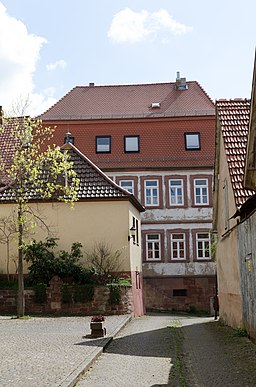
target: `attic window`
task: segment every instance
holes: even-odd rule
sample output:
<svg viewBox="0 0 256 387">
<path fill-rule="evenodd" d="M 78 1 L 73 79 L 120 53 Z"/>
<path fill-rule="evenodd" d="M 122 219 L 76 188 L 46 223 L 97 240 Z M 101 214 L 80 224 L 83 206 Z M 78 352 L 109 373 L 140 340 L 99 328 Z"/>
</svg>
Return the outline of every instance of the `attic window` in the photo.
<svg viewBox="0 0 256 387">
<path fill-rule="evenodd" d="M 185 133 L 185 149 L 188 150 L 199 150 L 201 149 L 200 140 L 200 133 Z"/>
<path fill-rule="evenodd" d="M 160 108 L 161 104 L 158 102 L 154 102 L 151 104 L 151 108 Z"/>
<path fill-rule="evenodd" d="M 139 153 L 140 149 L 139 138 L 139 136 L 124 136 L 124 149 L 125 153 Z"/>
<path fill-rule="evenodd" d="M 96 153 L 111 153 L 111 137 L 109 136 L 96 136 Z"/>
</svg>

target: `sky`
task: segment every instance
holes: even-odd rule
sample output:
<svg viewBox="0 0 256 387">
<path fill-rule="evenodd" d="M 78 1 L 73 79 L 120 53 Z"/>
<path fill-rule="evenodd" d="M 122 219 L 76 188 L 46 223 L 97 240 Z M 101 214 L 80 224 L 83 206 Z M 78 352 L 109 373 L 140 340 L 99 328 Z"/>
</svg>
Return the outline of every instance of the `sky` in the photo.
<svg viewBox="0 0 256 387">
<path fill-rule="evenodd" d="M 85 86 L 92 82 L 96 85 L 117 85 L 164 82 L 175 82 L 177 72 L 189 81 L 198 81 L 213 101 L 217 99 L 250 98 L 255 50 L 256 26 L 256 0 L 154 0 L 0 0 L 0 104 L 5 112 L 27 113 L 33 116 L 44 112 L 73 88 L 77 86 Z"/>
</svg>

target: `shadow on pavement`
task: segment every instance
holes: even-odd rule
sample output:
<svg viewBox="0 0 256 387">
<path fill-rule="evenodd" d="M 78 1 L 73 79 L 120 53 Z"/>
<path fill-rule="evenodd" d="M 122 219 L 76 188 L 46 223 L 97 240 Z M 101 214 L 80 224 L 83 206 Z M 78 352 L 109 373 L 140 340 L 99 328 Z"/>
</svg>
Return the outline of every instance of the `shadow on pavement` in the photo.
<svg viewBox="0 0 256 387">
<path fill-rule="evenodd" d="M 104 351 L 107 353 L 112 353 L 125 355 L 130 356 L 157 357 L 162 357 L 166 358 L 171 357 L 171 348 L 172 346 L 170 332 L 170 328 L 166 326 L 166 328 L 138 333 L 123 337 L 117 338 L 111 342 L 111 345 Z M 77 343 L 74 345 L 93 346 L 102 346 L 104 343 L 104 338 L 99 339 L 87 340 L 83 342 Z"/>
</svg>

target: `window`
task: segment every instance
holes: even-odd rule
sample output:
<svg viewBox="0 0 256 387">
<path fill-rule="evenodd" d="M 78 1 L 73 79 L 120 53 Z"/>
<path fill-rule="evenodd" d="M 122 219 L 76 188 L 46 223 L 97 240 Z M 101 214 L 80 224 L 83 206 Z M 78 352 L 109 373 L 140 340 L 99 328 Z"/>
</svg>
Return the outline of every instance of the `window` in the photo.
<svg viewBox="0 0 256 387">
<path fill-rule="evenodd" d="M 146 237 L 146 260 L 160 260 L 161 255 L 160 242 L 160 234 L 147 234 Z"/>
<path fill-rule="evenodd" d="M 194 195 L 195 205 L 207 205 L 209 204 L 208 185 L 208 179 L 195 179 L 194 182 Z"/>
<path fill-rule="evenodd" d="M 183 233 L 174 233 L 170 235 L 171 239 L 171 259 L 174 260 L 182 260 L 186 259 L 186 245 L 185 234 Z"/>
<path fill-rule="evenodd" d="M 188 150 L 199 150 L 201 149 L 200 142 L 200 133 L 185 133 L 185 149 Z"/>
<path fill-rule="evenodd" d="M 183 188 L 183 180 L 181 179 L 170 179 L 169 181 L 170 201 L 170 205 L 184 205 Z"/>
<path fill-rule="evenodd" d="M 144 186 L 145 194 L 145 205 L 148 206 L 158 206 L 159 204 L 159 191 L 158 180 L 145 180 L 145 188 Z"/>
<path fill-rule="evenodd" d="M 132 180 L 120 180 L 119 183 L 120 186 L 125 189 L 132 194 L 134 194 L 134 181 Z"/>
<path fill-rule="evenodd" d="M 124 139 L 124 147 L 125 153 L 138 153 L 139 151 L 139 136 L 125 136 Z"/>
<path fill-rule="evenodd" d="M 181 297 L 179 296 L 183 297 L 186 297 L 187 295 L 187 289 L 173 289 L 173 297 Z"/>
<path fill-rule="evenodd" d="M 109 136 L 97 136 L 96 139 L 96 153 L 110 153 L 111 151 L 111 137 Z"/>
<path fill-rule="evenodd" d="M 196 233 L 196 250 L 197 258 L 198 260 L 203 259 L 211 259 L 211 255 L 210 251 L 211 247 L 210 237 L 209 233 Z"/>
</svg>

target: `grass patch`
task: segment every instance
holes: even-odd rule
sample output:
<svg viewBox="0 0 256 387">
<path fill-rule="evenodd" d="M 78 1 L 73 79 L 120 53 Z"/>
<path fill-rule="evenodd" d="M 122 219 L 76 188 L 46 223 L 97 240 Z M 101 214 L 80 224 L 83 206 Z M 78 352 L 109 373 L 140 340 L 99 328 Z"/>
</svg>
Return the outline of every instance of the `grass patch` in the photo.
<svg viewBox="0 0 256 387">
<path fill-rule="evenodd" d="M 183 359 L 184 355 L 183 350 L 183 346 L 184 336 L 183 334 L 181 322 L 178 320 L 172 320 L 169 327 L 173 345 L 174 353 L 173 366 L 170 373 L 169 377 L 169 381 L 170 385 L 176 386 L 177 385 L 180 387 L 184 387 L 186 386 L 185 379 L 185 371 Z"/>
<path fill-rule="evenodd" d="M 234 336 L 239 337 L 247 337 L 249 336 L 247 330 L 244 328 L 236 328 L 234 334 Z"/>
</svg>

